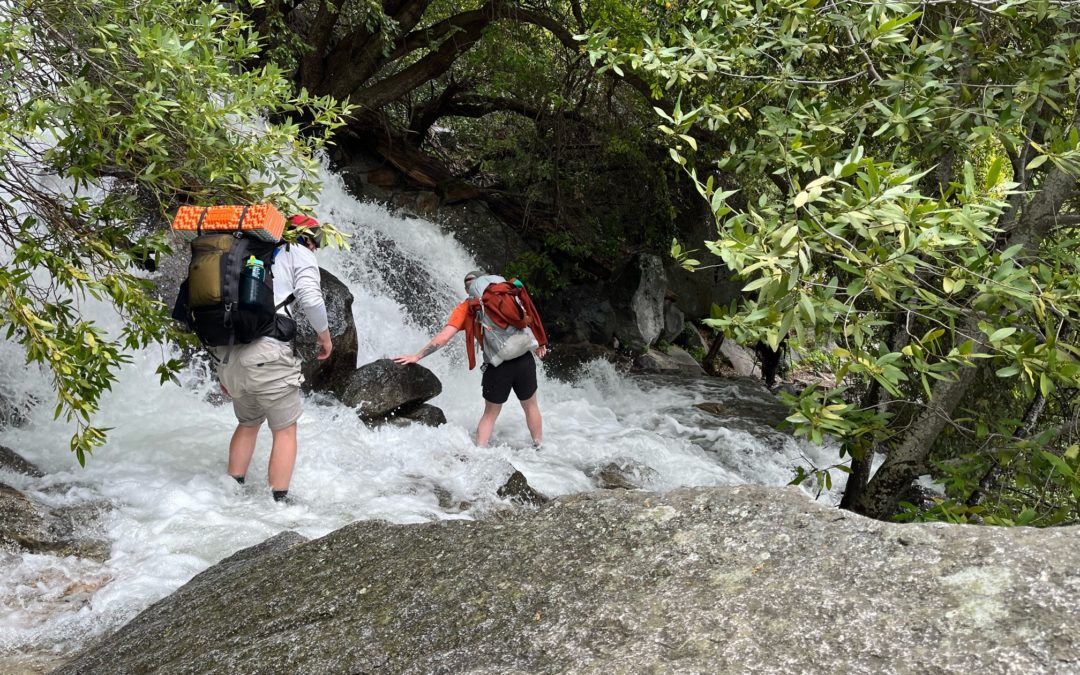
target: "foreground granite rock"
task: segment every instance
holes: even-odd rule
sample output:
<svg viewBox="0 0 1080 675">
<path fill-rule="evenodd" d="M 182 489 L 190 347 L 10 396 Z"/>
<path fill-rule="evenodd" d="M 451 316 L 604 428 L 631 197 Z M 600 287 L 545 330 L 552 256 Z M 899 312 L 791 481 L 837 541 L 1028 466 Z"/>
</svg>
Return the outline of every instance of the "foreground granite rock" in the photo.
<svg viewBox="0 0 1080 675">
<path fill-rule="evenodd" d="M 265 546 L 256 557 L 241 555 L 207 571 L 57 672 L 64 673 L 272 673 L 642 673 L 844 672 L 865 673 L 1077 672 L 1080 662 L 1080 529 L 1041 530 L 879 523 L 813 503 L 796 489 L 743 486 L 654 493 L 609 491 L 560 498 L 538 509 L 514 509 L 478 522 L 446 521 L 414 526 L 360 521 L 316 540 L 286 548 Z"/>
</svg>

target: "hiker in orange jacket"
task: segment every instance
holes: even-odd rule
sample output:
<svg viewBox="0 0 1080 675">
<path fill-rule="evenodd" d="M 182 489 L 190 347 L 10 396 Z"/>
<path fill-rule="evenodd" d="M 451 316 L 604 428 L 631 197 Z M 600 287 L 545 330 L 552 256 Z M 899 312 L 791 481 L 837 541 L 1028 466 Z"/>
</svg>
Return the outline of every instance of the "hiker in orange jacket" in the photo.
<svg viewBox="0 0 1080 675">
<path fill-rule="evenodd" d="M 476 445 L 482 447 L 487 446 L 502 405 L 508 400 L 511 389 L 515 393 L 523 409 L 534 447 L 539 447 L 542 440 L 542 419 L 537 400 L 536 364 L 531 351 L 492 366 L 489 350 L 484 352 L 485 362 L 483 367 L 482 392 L 486 407 L 476 429 Z M 415 363 L 446 345 L 454 335 L 461 331 L 466 331 L 467 348 L 471 370 L 475 363 L 473 339 L 483 344 L 482 331 L 477 330 L 476 299 L 470 297 L 455 307 L 444 328 L 415 354 L 393 357 L 395 362 L 403 365 Z M 520 296 L 530 329 L 539 346 L 534 350 L 537 357 L 542 358 L 547 354 L 547 338 L 534 305 L 522 288 Z M 480 271 L 471 271 L 464 277 L 465 289 L 468 295 L 474 280 L 486 275 Z"/>
</svg>

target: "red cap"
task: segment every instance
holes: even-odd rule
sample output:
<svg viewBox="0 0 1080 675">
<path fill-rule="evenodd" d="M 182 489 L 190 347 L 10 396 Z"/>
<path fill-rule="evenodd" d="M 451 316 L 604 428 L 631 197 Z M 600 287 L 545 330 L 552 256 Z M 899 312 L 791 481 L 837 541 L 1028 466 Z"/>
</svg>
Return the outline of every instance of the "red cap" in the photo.
<svg viewBox="0 0 1080 675">
<path fill-rule="evenodd" d="M 289 223 L 293 226 L 299 228 L 318 228 L 319 224 L 317 220 L 309 216 L 298 214 L 290 216 Z"/>
</svg>

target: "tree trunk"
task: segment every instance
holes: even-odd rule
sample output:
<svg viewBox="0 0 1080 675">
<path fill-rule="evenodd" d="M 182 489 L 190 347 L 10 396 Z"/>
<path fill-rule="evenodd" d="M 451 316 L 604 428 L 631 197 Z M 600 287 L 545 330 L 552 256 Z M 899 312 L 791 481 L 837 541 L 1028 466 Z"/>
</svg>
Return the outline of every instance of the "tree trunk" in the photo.
<svg viewBox="0 0 1080 675">
<path fill-rule="evenodd" d="M 704 364 L 707 370 L 712 374 L 716 374 L 718 370 L 714 364 L 719 355 L 725 339 L 724 333 L 718 332 L 712 343 L 704 360 Z"/>
<path fill-rule="evenodd" d="M 843 510 L 854 510 L 854 506 L 861 497 L 869 481 L 874 454 L 873 446 L 866 449 L 861 457 L 852 454 L 851 471 L 846 482 L 843 496 L 839 505 Z M 863 399 L 863 407 L 880 405 L 880 393 L 884 390 L 876 380 L 871 385 Z"/>
<path fill-rule="evenodd" d="M 978 485 L 967 498 L 966 505 L 972 507 L 979 505 L 1002 472 L 1003 468 L 1000 463 L 995 460 L 991 467 L 985 472 Z M 1048 401 L 1042 394 L 1037 394 L 1029 406 L 1025 414 L 1020 428 L 1013 434 L 1013 438 L 1020 439 L 1027 437 L 1034 428 Z"/>
<path fill-rule="evenodd" d="M 876 442 L 859 457 L 852 454 L 851 472 L 846 483 L 844 493 L 840 503 L 840 508 L 854 511 L 854 506 L 862 496 L 870 479 L 870 472 L 877 447 Z M 892 331 L 888 341 L 891 351 L 899 353 L 910 341 L 910 324 L 913 314 L 909 311 L 904 314 L 904 324 L 893 323 Z M 875 407 L 883 408 L 889 405 L 892 398 L 888 391 L 883 388 L 878 381 L 874 380 L 860 402 L 860 407 L 864 409 Z"/>
<path fill-rule="evenodd" d="M 929 470 L 928 457 L 931 449 L 941 432 L 951 419 L 953 411 L 967 392 L 977 373 L 977 367 L 960 369 L 958 378 L 953 381 L 938 381 L 932 389 L 932 397 L 924 411 L 914 420 L 899 446 L 890 450 L 884 462 L 868 483 L 865 489 L 851 505 L 851 510 L 873 518 L 886 519 L 893 514 L 901 497 L 915 478 Z M 970 327 L 978 329 L 973 318 Z"/>
</svg>

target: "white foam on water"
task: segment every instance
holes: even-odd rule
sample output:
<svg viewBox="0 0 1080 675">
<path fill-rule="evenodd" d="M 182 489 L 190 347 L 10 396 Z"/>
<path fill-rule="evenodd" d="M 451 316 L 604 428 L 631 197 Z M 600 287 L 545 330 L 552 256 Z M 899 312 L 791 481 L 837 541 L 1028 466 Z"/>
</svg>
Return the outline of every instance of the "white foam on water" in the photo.
<svg viewBox="0 0 1080 675">
<path fill-rule="evenodd" d="M 623 376 L 607 363 L 593 363 L 574 386 L 540 375 L 539 401 L 544 418 L 544 445 L 534 451 L 520 407 L 511 400 L 497 423 L 492 448 L 475 448 L 470 439 L 483 407 L 479 369 L 467 371 L 461 337 L 423 361 L 442 381 L 443 392 L 430 402 L 443 409 L 449 422 L 442 427 L 366 428 L 351 409 L 319 397 L 307 397 L 298 430 L 299 452 L 288 505 L 272 503 L 264 480 L 271 435 L 263 428 L 245 486 L 225 476 L 226 450 L 235 422 L 230 406 L 207 401 L 216 386 L 197 365 L 184 372 L 182 386 L 160 385 L 154 371 L 165 353 L 160 347 L 136 353 L 102 401 L 96 424 L 113 427 L 107 443 L 80 468 L 67 448 L 72 428 L 51 418 L 52 392 L 39 370 L 25 367 L 18 347 L 0 342 L 0 372 L 4 395 L 17 402 L 46 401 L 30 411 L 27 424 L 0 432 L 0 440 L 49 472 L 45 480 L 5 474 L 0 479 L 52 508 L 107 504 L 99 519 L 100 536 L 108 540 L 112 555 L 102 564 L 74 557 L 2 554 L 0 564 L 0 657 L 22 654 L 65 656 L 95 637 L 116 628 L 211 565 L 234 552 L 288 529 L 315 538 L 356 520 L 381 519 L 402 524 L 471 517 L 508 504 L 495 493 L 516 467 L 534 488 L 550 497 L 595 489 L 594 472 L 609 462 L 630 467 L 649 489 L 745 483 L 785 484 L 806 453 L 823 463 L 831 453 L 780 435 L 721 427 L 691 406 L 702 401 L 746 396 L 745 391 L 722 381 L 668 385 Z M 336 177 L 329 176 L 316 214 L 352 234 L 352 252 L 320 251 L 320 264 L 350 285 L 359 338 L 359 364 L 419 350 L 439 327 L 424 326 L 388 292 L 389 284 L 422 283 L 438 315 L 446 316 L 462 296 L 461 277 L 477 264 L 459 243 L 427 221 L 395 215 L 378 205 L 360 203 L 347 195 Z M 387 277 L 379 258 L 387 254 L 386 241 L 427 274 L 421 279 Z M 102 308 L 97 319 L 115 328 L 117 319 Z"/>
</svg>

